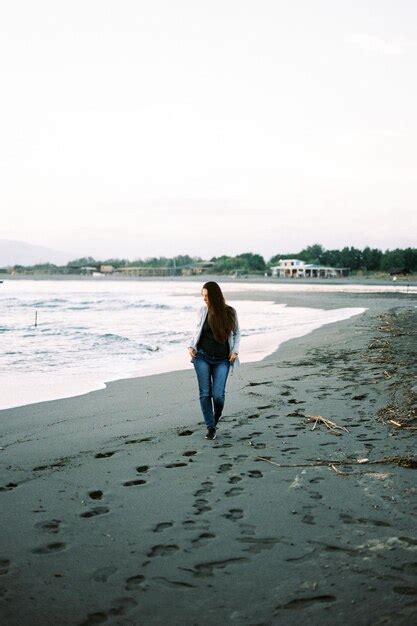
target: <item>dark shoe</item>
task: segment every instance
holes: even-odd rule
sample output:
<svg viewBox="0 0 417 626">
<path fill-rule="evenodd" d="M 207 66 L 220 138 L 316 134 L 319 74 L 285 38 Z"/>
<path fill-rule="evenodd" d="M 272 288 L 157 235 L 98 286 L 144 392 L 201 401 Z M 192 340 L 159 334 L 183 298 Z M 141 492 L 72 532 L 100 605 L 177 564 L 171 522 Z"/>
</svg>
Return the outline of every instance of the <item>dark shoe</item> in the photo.
<svg viewBox="0 0 417 626">
<path fill-rule="evenodd" d="M 213 440 L 216 438 L 216 430 L 214 427 L 209 427 L 205 436 L 206 439 Z"/>
</svg>

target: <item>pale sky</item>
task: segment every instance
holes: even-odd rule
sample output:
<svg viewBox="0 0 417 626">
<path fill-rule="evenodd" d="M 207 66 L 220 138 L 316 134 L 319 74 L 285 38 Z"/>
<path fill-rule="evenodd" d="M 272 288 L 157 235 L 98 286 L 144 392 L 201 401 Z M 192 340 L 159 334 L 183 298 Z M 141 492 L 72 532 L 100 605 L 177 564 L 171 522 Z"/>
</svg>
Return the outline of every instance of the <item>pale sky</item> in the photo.
<svg viewBox="0 0 417 626">
<path fill-rule="evenodd" d="M 0 239 L 16 239 L 82 255 L 132 258 L 186 253 L 203 257 L 251 251 L 269 257 L 278 252 L 293 252 L 317 241 L 329 249 L 348 246 L 388 248 L 415 246 L 417 227 L 417 3 L 412 0 L 201 0 L 73 0 L 69 2 L 18 0 L 2 3 L 0 10 L 0 211 Z"/>
</svg>

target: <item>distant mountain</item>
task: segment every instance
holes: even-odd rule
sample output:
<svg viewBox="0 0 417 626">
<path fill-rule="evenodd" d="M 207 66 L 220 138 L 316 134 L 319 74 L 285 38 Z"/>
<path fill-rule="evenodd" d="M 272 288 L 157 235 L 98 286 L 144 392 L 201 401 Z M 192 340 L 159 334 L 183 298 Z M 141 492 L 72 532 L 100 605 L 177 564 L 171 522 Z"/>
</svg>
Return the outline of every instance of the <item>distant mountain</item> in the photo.
<svg viewBox="0 0 417 626">
<path fill-rule="evenodd" d="M 39 263 L 53 263 L 57 265 L 63 265 L 72 259 L 71 255 L 42 246 L 33 245 L 25 242 L 13 240 L 0 239 L 0 266 L 4 267 L 16 265 L 33 265 Z"/>
</svg>

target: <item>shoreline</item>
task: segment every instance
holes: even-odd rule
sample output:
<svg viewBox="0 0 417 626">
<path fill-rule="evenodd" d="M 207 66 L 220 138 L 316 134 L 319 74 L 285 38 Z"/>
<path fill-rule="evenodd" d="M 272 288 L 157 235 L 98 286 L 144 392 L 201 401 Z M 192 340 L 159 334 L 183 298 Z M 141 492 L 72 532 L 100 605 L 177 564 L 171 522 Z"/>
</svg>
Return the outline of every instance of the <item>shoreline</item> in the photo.
<svg viewBox="0 0 417 626">
<path fill-rule="evenodd" d="M 398 429 L 379 418 L 379 411 L 392 405 L 394 393 L 404 396 L 413 379 L 415 341 L 412 335 L 416 320 L 416 296 L 320 294 L 308 301 L 322 307 L 324 298 L 330 308 L 368 302 L 367 312 L 320 327 L 307 335 L 287 341 L 262 361 L 241 365 L 228 384 L 225 412 L 215 443 L 205 441 L 193 370 L 113 381 L 103 390 L 76 397 L 5 410 L 0 421 L 2 485 L 5 512 L 0 551 L 3 573 L 0 615 L 12 626 L 29 621 L 36 626 L 105 623 L 194 625 L 223 623 L 300 625 L 304 623 L 342 625 L 352 619 L 360 626 L 394 622 L 404 626 L 416 619 L 414 559 L 416 540 L 413 518 L 415 487 L 413 470 L 389 462 L 379 465 L 348 465 L 358 459 L 400 458 L 414 455 L 414 431 Z M 313 431 L 306 415 L 321 415 L 349 429 L 337 436 L 318 424 Z M 300 304 L 305 296 L 278 294 L 276 298 Z M 319 458 L 348 464 L 332 467 L 317 464 Z M 283 464 L 277 468 L 263 458 Z"/>
<path fill-rule="evenodd" d="M 391 278 L 379 278 L 362 276 L 341 278 L 280 278 L 250 274 L 244 277 L 235 277 L 228 275 L 218 275 L 204 274 L 191 276 L 137 277 L 118 275 L 103 275 L 99 277 L 86 276 L 79 274 L 70 275 L 54 274 L 41 274 L 19 275 L 13 276 L 6 274 L 0 276 L 3 281 L 37 280 L 42 281 L 53 280 L 76 280 L 97 282 L 104 281 L 122 281 L 130 282 L 134 281 L 145 282 L 205 282 L 209 280 L 215 280 L 222 283 L 238 283 L 243 284 L 251 282 L 256 282 L 260 284 L 295 285 L 356 285 L 393 286 L 407 283 L 411 286 L 417 286 L 417 279 L 414 274 L 409 278 L 405 276 L 398 276 L 396 282 Z"/>
<path fill-rule="evenodd" d="M 17 389 L 15 393 L 17 398 L 20 389 L 20 403 L 7 406 L 0 406 L 0 420 L 3 411 L 39 403 L 67 399 L 84 395 L 91 392 L 105 389 L 108 384 L 120 380 L 127 380 L 146 377 L 164 373 L 178 372 L 190 369 L 189 360 L 185 348 L 153 359 L 144 361 L 141 366 L 142 373 L 127 373 L 108 378 L 87 380 L 84 374 L 78 375 L 77 379 L 72 379 L 71 387 L 69 387 L 65 377 L 65 371 L 51 372 L 53 377 L 54 393 L 49 392 L 48 386 L 52 383 L 47 383 L 43 399 L 32 399 L 27 402 L 23 400 L 27 394 L 26 387 L 22 389 L 19 381 L 13 381 Z M 300 335 L 300 328 L 296 326 L 286 333 L 278 330 L 267 333 L 261 333 L 242 337 L 242 347 L 241 351 L 245 354 L 244 363 L 254 363 L 259 362 L 275 353 L 282 344 L 299 336 L 303 336 L 315 330 L 317 326 L 315 322 L 310 322 L 310 329 L 302 329 L 302 335 Z M 364 312 L 367 308 L 361 307 L 346 307 L 340 310 L 339 316 L 343 312 L 341 319 L 349 319 Z M 243 300 L 255 300 L 263 304 L 267 302 L 243 293 Z M 36 377 L 31 384 L 37 386 L 39 394 L 39 387 L 42 383 Z M 318 327 L 334 323 L 334 320 L 330 321 L 324 320 Z M 352 310 L 347 318 L 346 309 Z M 266 348 L 267 343 L 275 346 Z M 307 311 L 309 307 L 302 307 Z M 327 311 L 332 309 L 322 309 Z"/>
</svg>

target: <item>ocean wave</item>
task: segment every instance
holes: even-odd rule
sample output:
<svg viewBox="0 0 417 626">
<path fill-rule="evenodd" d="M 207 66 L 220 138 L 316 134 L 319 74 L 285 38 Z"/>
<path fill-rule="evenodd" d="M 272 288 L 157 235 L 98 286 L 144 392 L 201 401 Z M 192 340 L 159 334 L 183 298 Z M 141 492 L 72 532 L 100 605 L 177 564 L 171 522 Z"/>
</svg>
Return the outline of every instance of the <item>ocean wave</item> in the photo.
<svg viewBox="0 0 417 626">
<path fill-rule="evenodd" d="M 65 310 L 68 311 L 88 310 L 92 308 L 93 307 L 82 305 L 79 306 L 76 306 L 66 307 Z"/>
<path fill-rule="evenodd" d="M 169 310 L 172 308 L 171 306 L 159 303 L 139 302 L 137 303 L 126 303 L 123 308 L 132 309 L 140 309 L 147 308 L 159 310 Z"/>
<path fill-rule="evenodd" d="M 139 342 L 126 336 L 115 334 L 117 333 L 105 333 L 96 337 L 99 343 L 106 342 L 104 343 L 111 342 L 123 344 L 131 344 L 134 348 L 145 351 L 150 352 L 155 352 L 160 350 L 160 347 L 157 345 L 152 345 Z"/>
<path fill-rule="evenodd" d="M 68 301 L 67 299 L 57 298 L 49 298 L 51 299 L 37 300 L 25 302 L 21 302 L 20 307 L 23 308 L 30 308 L 34 307 L 47 308 L 55 308 L 64 303 Z"/>
<path fill-rule="evenodd" d="M 113 333 L 104 333 L 106 334 L 98 335 L 96 339 L 108 341 L 125 342 L 131 342 L 132 340 L 128 337 L 121 335 Z"/>
</svg>

